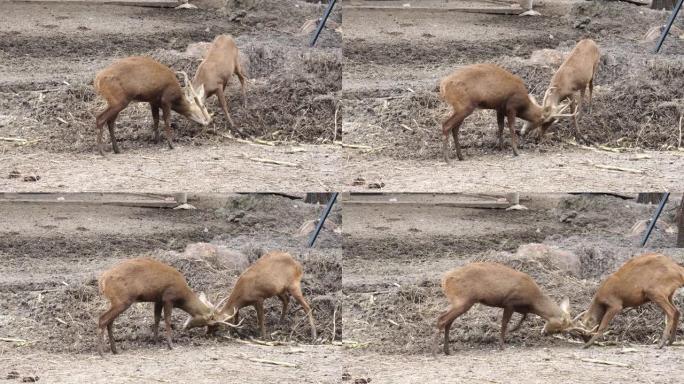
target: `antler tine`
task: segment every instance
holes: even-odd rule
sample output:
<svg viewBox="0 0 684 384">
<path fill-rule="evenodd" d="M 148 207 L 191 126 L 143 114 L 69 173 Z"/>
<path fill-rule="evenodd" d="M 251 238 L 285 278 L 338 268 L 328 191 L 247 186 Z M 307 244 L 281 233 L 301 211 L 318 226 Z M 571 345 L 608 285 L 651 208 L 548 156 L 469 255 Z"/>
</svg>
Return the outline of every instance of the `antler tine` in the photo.
<svg viewBox="0 0 684 384">
<path fill-rule="evenodd" d="M 546 104 L 547 99 L 551 91 L 557 87 L 549 87 L 546 91 L 544 95 L 543 101 L 542 102 L 542 106 L 545 106 Z"/>
<path fill-rule="evenodd" d="M 241 320 L 237 323 L 239 324 L 234 324 L 224 321 L 216 321 L 216 323 L 218 323 L 234 328 L 242 328 L 242 326 L 241 326 L 244 320 L 244 319 Z"/>
<path fill-rule="evenodd" d="M 225 302 L 229 299 L 229 296 L 227 296 L 218 303 L 215 306 L 215 307 L 217 310 L 221 308 Z"/>
<path fill-rule="evenodd" d="M 573 322 L 577 321 L 580 318 L 588 311 L 586 310 L 580 313 L 574 318 L 573 317 Z"/>
<path fill-rule="evenodd" d="M 578 112 L 578 107 L 573 113 L 567 114 L 563 114 L 563 113 L 571 104 L 572 103 L 568 102 L 559 107 L 553 114 L 552 116 L 555 117 L 571 117 L 575 116 Z"/>
</svg>

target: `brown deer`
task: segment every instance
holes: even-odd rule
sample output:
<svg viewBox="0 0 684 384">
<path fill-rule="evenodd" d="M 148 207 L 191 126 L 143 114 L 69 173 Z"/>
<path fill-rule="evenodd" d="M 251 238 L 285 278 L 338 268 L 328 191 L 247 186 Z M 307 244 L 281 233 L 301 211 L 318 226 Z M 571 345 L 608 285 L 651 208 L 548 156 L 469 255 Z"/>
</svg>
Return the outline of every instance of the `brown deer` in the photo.
<svg viewBox="0 0 684 384">
<path fill-rule="evenodd" d="M 576 140 L 582 140 L 577 121 L 580 116 L 582 101 L 588 88 L 590 114 L 592 110 L 592 103 L 593 85 L 600 59 L 600 53 L 597 44 L 591 39 L 580 40 L 553 76 L 543 99 L 543 115 L 545 120 L 553 116 L 572 116 Z M 542 140 L 548 126 L 535 126 L 526 124 L 520 133 L 523 137 L 539 127 L 539 138 Z M 562 111 L 569 105 L 573 113 L 563 115 Z M 569 104 L 563 105 L 559 104 L 567 99 L 571 100 Z"/>
<path fill-rule="evenodd" d="M 107 328 L 112 353 L 117 354 L 113 332 L 113 321 L 132 304 L 138 302 L 154 302 L 154 322 L 153 326 L 154 338 L 158 341 L 158 329 L 163 308 L 168 349 L 172 349 L 171 313 L 175 306 L 191 315 L 184 327 L 188 328 L 188 324 L 198 324 L 213 325 L 217 322 L 212 319 L 214 307 L 203 294 L 197 295 L 191 290 L 182 274 L 177 270 L 170 266 L 155 260 L 146 258 L 138 258 L 124 261 L 103 273 L 99 280 L 99 291 L 110 301 L 110 308 L 99 317 L 98 326 L 98 353 L 103 356 L 104 329 Z"/>
<path fill-rule="evenodd" d="M 529 122 L 535 127 L 540 125 L 546 127 L 553 123 L 556 115 L 543 116 L 542 108 L 528 92 L 522 80 L 517 76 L 494 64 L 475 64 L 460 68 L 440 82 L 440 96 L 453 107 L 453 115 L 444 122 L 442 127 L 443 139 L 443 159 L 448 163 L 449 132 L 453 135 L 458 160 L 463 160 L 458 137 L 460 127 L 465 118 L 477 109 L 489 109 L 496 110 L 498 127 L 498 148 L 503 149 L 503 143 L 504 118 L 507 119 L 511 137 L 511 143 L 514 155 L 518 156 L 515 128 L 515 118 L 519 117 Z"/>
<path fill-rule="evenodd" d="M 316 331 L 311 309 L 301 293 L 301 280 L 303 273 L 302 266 L 287 253 L 274 251 L 264 255 L 241 274 L 229 296 L 218 304 L 215 319 L 222 323 L 232 320 L 236 325 L 238 322 L 240 309 L 246 306 L 253 305 L 256 309 L 261 337 L 265 339 L 266 333 L 264 322 L 264 312 L 263 303 L 265 299 L 276 296 L 282 301 L 282 311 L 280 321 L 283 322 L 287 313 L 290 294 L 302 306 L 309 319 L 312 339 L 316 339 Z"/>
<path fill-rule="evenodd" d="M 97 143 L 100 154 L 104 156 L 102 141 L 103 127 L 107 123 L 114 153 L 120 153 L 114 134 L 115 122 L 120 112 L 132 102 L 146 102 L 150 104 L 154 123 L 153 128 L 155 142 L 159 143 L 159 110 L 163 111 L 165 134 L 169 148 L 173 149 L 170 121 L 170 112 L 173 110 L 191 120 L 205 126 L 211 122 L 211 118 L 203 102 L 204 92 L 202 86 L 195 90 L 184 72 L 180 73 L 185 77 L 186 87 L 182 89 L 174 73 L 171 69 L 149 57 L 129 57 L 120 60 L 99 72 L 95 78 L 94 85 L 96 92 L 105 99 L 108 105 L 106 109 L 96 117 Z"/>
<path fill-rule="evenodd" d="M 228 110 L 227 102 L 225 98 L 224 91 L 234 74 L 240 80 L 243 102 L 244 107 L 246 104 L 245 83 L 246 79 L 239 60 L 239 52 L 236 44 L 233 38 L 227 35 L 219 35 L 213 41 L 203 61 L 199 66 L 192 82 L 193 87 L 197 88 L 204 87 L 203 102 L 212 95 L 216 95 L 227 118 L 231 127 L 235 127 Z"/>
<path fill-rule="evenodd" d="M 662 348 L 666 342 L 670 345 L 674 342 L 680 313 L 673 302 L 673 296 L 676 290 L 684 285 L 684 268 L 668 257 L 658 253 L 648 253 L 633 258 L 628 261 L 614 273 L 606 278 L 601 284 L 594 296 L 588 310 L 579 315 L 579 324 L 585 331 L 593 334 L 590 338 L 585 334 L 585 341 L 584 348 L 591 346 L 605 331 L 613 318 L 624 308 L 636 307 L 651 301 L 661 308 L 666 316 L 666 325 L 657 348 Z"/>
<path fill-rule="evenodd" d="M 437 324 L 438 331 L 434 341 L 434 353 L 438 348 L 439 331 L 444 330 L 444 353 L 449 356 L 449 330 L 454 320 L 466 312 L 476 303 L 504 309 L 503 313 L 500 337 L 500 348 L 503 349 L 508 324 L 514 312 L 523 314 L 518 323 L 511 331 L 517 330 L 526 318 L 528 313 L 536 314 L 547 321 L 541 333 L 547 335 L 572 330 L 574 326 L 569 311 L 569 300 L 565 297 L 560 306 L 544 293 L 530 276 L 498 263 L 486 262 L 475 262 L 445 273 L 442 279 L 442 290 L 451 304 L 438 318 Z"/>
</svg>

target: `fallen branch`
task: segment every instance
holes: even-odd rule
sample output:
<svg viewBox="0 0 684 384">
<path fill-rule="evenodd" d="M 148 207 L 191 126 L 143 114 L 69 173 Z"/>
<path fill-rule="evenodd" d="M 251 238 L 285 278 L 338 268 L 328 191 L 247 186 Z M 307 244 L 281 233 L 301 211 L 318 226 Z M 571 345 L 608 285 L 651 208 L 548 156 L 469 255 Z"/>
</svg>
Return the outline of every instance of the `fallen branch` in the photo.
<svg viewBox="0 0 684 384">
<path fill-rule="evenodd" d="M 645 171 L 636 169 L 626 168 L 619 167 L 610 165 L 595 164 L 595 163 L 588 162 L 587 164 L 591 165 L 597 168 L 602 169 L 617 171 L 624 172 L 639 174 L 645 174 Z"/>
<path fill-rule="evenodd" d="M 0 141 L 18 142 L 24 143 L 28 141 L 27 139 L 16 138 L 6 137 L 0 137 Z"/>
<path fill-rule="evenodd" d="M 587 358 L 581 358 L 578 360 L 585 362 L 604 365 L 623 367 L 627 368 L 631 368 L 631 365 L 619 362 L 615 362 L 602 360 Z"/>
<path fill-rule="evenodd" d="M 373 149 L 371 146 L 355 144 L 348 144 L 341 142 L 336 142 L 333 144 L 338 145 L 344 148 L 359 149 L 367 150 L 371 150 Z"/>
<path fill-rule="evenodd" d="M 270 164 L 300 168 L 300 165 L 294 163 L 264 158 L 250 157 L 249 157 L 245 154 L 242 156 L 252 161 L 263 163 Z"/>
<path fill-rule="evenodd" d="M 10 342 L 21 343 L 27 343 L 28 341 L 28 340 L 12 338 L 0 338 L 0 341 Z"/>
</svg>

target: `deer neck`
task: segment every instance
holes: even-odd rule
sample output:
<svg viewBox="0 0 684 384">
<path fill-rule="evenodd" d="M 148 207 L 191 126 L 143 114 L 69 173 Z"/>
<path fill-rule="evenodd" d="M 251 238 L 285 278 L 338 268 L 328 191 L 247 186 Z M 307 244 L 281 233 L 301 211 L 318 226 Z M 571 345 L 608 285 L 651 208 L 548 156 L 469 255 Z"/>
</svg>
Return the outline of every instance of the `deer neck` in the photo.
<svg viewBox="0 0 684 384">
<path fill-rule="evenodd" d="M 227 301 L 218 308 L 218 313 L 222 315 L 233 317 L 238 310 L 243 305 L 237 297 L 231 293 Z"/>
<path fill-rule="evenodd" d="M 558 304 L 547 296 L 546 295 L 542 295 L 533 306 L 533 310 L 532 312 L 548 321 L 553 318 L 560 318 L 563 316 L 563 312 Z"/>
<path fill-rule="evenodd" d="M 195 293 L 191 293 L 191 299 L 185 301 L 185 302 L 180 308 L 192 316 L 205 316 L 211 313 L 212 309 L 200 300 Z"/>
</svg>

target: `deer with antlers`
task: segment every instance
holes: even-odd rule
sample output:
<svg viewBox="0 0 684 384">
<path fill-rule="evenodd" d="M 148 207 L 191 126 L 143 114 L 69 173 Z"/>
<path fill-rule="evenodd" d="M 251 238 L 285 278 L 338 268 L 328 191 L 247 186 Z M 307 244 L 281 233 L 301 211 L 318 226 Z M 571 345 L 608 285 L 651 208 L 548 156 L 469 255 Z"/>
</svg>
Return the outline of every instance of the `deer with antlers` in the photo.
<svg viewBox="0 0 684 384">
<path fill-rule="evenodd" d="M 479 303 L 486 306 L 504 308 L 500 334 L 500 348 L 503 350 L 508 324 L 514 312 L 523 314 L 518 323 L 511 331 L 517 330 L 526 318 L 528 313 L 533 313 L 545 319 L 546 323 L 542 331 L 544 335 L 573 331 L 575 327 L 569 312 L 569 301 L 566 297 L 559 306 L 556 302 L 544 293 L 530 276 L 498 263 L 486 262 L 477 262 L 460 267 L 446 273 L 442 279 L 442 289 L 451 306 L 438 317 L 437 324 L 438 331 L 443 329 L 444 335 L 444 353 L 449 355 L 449 331 L 454 320 L 469 310 L 474 304 Z M 438 348 L 439 332 L 435 335 L 433 354 Z"/>
<path fill-rule="evenodd" d="M 449 144 L 449 135 L 453 135 L 457 158 L 463 161 L 458 135 L 459 129 L 465 118 L 471 114 L 477 109 L 491 109 L 496 111 L 497 115 L 498 131 L 497 135 L 499 149 L 503 149 L 504 118 L 507 119 L 508 125 L 511 135 L 511 144 L 514 156 L 518 155 L 515 127 L 515 119 L 519 117 L 529 122 L 530 127 L 542 126 L 545 131 L 563 111 L 554 111 L 559 113 L 544 114 L 543 109 L 529 93 L 523 81 L 517 76 L 494 64 L 475 64 L 463 67 L 457 70 L 440 82 L 440 96 L 453 107 L 453 114 L 442 124 L 443 144 L 443 158 L 448 164 L 449 160 L 448 148 Z"/>
<path fill-rule="evenodd" d="M 572 117 L 574 129 L 575 140 L 582 140 L 577 121 L 580 116 L 583 99 L 587 90 L 589 98 L 589 114 L 592 110 L 592 97 L 595 78 L 600 58 L 600 53 L 597 45 L 592 39 L 584 39 L 577 43 L 566 59 L 561 65 L 552 78 L 543 100 L 543 118 L 548 119 L 552 117 Z M 543 139 L 548 126 L 543 126 L 526 124 L 520 133 L 524 137 L 539 127 L 539 139 Z M 569 107 L 573 111 L 568 114 L 562 113 Z"/>
<path fill-rule="evenodd" d="M 628 261 L 614 273 L 606 278 L 599 287 L 592 300 L 589 309 L 579 314 L 575 320 L 584 331 L 583 337 L 586 342 L 583 348 L 588 348 L 601 337 L 614 317 L 625 308 L 631 308 L 640 306 L 648 302 L 654 302 L 666 314 L 666 325 L 657 348 L 661 348 L 666 344 L 671 345 L 675 339 L 680 313 L 673 301 L 673 297 L 676 290 L 684 286 L 684 268 L 665 255 L 654 253 L 648 253 L 633 258 Z"/>
<path fill-rule="evenodd" d="M 173 110 L 191 120 L 205 126 L 211 122 L 211 118 L 204 104 L 204 90 L 203 86 L 194 89 L 185 72 L 178 72 L 184 77 L 186 86 L 182 89 L 173 71 L 166 66 L 149 57 L 129 57 L 120 60 L 99 72 L 94 80 L 95 91 L 107 101 L 107 108 L 96 117 L 97 141 L 99 153 L 104 157 L 104 151 L 102 143 L 103 127 L 107 123 L 114 153 L 120 153 L 114 133 L 115 122 L 120 112 L 132 102 L 146 102 L 150 104 L 154 124 L 153 128 L 155 142 L 159 142 L 159 111 L 163 111 L 165 134 L 169 148 L 173 149 L 170 121 L 170 114 Z"/>
</svg>

